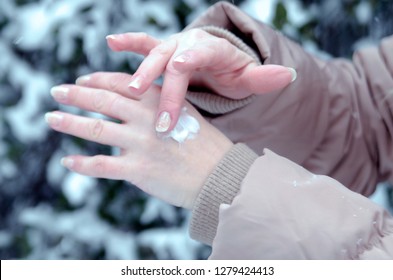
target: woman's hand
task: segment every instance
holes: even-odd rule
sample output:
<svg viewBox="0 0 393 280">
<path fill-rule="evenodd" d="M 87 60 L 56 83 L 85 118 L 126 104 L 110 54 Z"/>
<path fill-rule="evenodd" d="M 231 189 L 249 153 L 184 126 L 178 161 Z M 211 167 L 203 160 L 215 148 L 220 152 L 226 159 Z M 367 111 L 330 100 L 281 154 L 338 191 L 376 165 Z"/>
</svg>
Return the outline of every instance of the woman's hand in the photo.
<svg viewBox="0 0 393 280">
<path fill-rule="evenodd" d="M 78 85 L 61 85 L 52 89 L 51 94 L 58 103 L 75 106 L 88 111 L 97 112 L 123 122 L 118 123 L 107 120 L 89 118 L 58 111 L 45 114 L 50 127 L 58 131 L 102 144 L 119 147 L 121 151 L 120 155 L 115 156 L 103 155 L 90 156 L 74 155 L 63 158 L 62 164 L 73 171 L 90 176 L 113 179 L 127 180 L 147 193 L 174 205 L 187 208 L 191 208 L 205 180 L 226 152 L 231 148 L 232 144 L 224 135 L 204 120 L 190 104 L 185 104 L 189 113 L 200 122 L 200 130 L 197 136 L 180 144 L 171 139 L 160 139 L 154 129 L 155 113 L 160 98 L 160 87 L 152 86 L 146 89 L 148 93 L 136 99 L 130 99 L 126 97 L 127 86 L 131 81 L 132 77 L 126 74 L 116 73 L 104 73 L 100 72 L 78 80 Z"/>
<path fill-rule="evenodd" d="M 275 65 L 260 65 L 250 56 L 226 40 L 212 35 L 200 29 L 193 29 L 171 36 L 168 40 L 162 41 L 142 33 L 130 33 L 106 36 L 111 49 L 117 51 L 128 51 L 138 53 L 146 56 L 134 75 L 129 85 L 130 91 L 127 96 L 136 96 L 145 92 L 160 75 L 164 74 L 164 79 L 157 117 L 156 128 L 159 131 L 171 130 L 175 125 L 178 119 L 181 107 L 183 106 L 188 85 L 205 86 L 219 94 L 234 99 L 246 98 L 252 94 L 264 94 L 284 88 L 295 78 L 295 70 L 286 67 Z M 167 122 L 163 125 L 160 121 L 160 116 L 169 115 L 171 122 Z"/>
</svg>

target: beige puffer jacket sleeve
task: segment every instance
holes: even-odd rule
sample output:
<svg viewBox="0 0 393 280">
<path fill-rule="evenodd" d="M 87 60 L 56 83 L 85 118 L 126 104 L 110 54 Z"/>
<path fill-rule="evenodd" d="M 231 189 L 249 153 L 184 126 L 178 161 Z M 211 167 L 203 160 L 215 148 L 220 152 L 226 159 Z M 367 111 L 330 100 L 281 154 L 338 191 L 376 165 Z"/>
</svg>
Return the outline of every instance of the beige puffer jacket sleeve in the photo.
<svg viewBox="0 0 393 280">
<path fill-rule="evenodd" d="M 295 68 L 298 73 L 298 80 L 280 92 L 262 96 L 255 96 L 239 101 L 223 100 L 212 94 L 191 94 L 191 101 L 197 106 L 213 115 L 210 119 L 211 123 L 223 131 L 233 142 L 245 142 L 251 149 L 242 144 L 237 144 L 222 161 L 208 179 L 196 202 L 190 226 L 190 233 L 193 238 L 212 245 L 212 259 L 393 259 L 393 219 L 387 212 L 356 192 L 368 195 L 374 191 L 376 183 L 386 180 L 393 181 L 393 118 L 390 104 L 393 86 L 393 38 L 384 39 L 379 47 L 360 51 L 355 54 L 353 61 L 341 60 L 322 61 L 306 53 L 302 48 L 269 27 L 252 19 L 230 4 L 223 2 L 212 7 L 188 28 L 211 25 L 229 30 L 254 50 L 264 64 L 280 64 Z M 333 177 L 320 176 L 315 174 L 323 174 Z"/>
<path fill-rule="evenodd" d="M 393 259 L 393 219 L 386 211 L 363 196 L 351 191 L 332 178 L 313 174 L 296 164 L 266 149 L 265 154 L 257 159 L 252 165 L 242 184 L 241 190 L 230 205 L 221 203 L 219 211 L 219 221 L 216 235 L 213 241 L 211 259 Z"/>
</svg>

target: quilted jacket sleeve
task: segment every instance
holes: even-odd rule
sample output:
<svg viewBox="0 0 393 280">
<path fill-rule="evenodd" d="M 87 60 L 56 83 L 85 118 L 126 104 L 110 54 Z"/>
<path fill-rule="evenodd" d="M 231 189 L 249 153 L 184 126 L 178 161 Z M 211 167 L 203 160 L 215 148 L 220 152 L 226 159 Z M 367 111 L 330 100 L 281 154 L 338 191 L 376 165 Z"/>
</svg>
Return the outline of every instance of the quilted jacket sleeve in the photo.
<svg viewBox="0 0 393 280">
<path fill-rule="evenodd" d="M 388 212 L 365 197 L 361 195 L 351 191 L 332 178 L 314 174 L 294 163 L 266 149 L 265 154 L 257 159 L 252 165 L 242 183 L 240 191 L 230 204 L 221 204 L 219 210 L 219 221 L 216 235 L 213 241 L 211 259 L 393 259 L 393 220 Z"/>
</svg>

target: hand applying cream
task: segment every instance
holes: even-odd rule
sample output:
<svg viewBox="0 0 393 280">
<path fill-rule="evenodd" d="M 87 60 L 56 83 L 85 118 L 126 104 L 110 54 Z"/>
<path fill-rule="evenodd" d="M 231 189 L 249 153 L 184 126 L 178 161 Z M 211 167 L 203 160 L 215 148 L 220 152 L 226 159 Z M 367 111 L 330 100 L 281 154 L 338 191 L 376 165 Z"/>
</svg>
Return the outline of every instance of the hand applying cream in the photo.
<svg viewBox="0 0 393 280">
<path fill-rule="evenodd" d="M 165 134 L 164 133 L 164 138 L 171 138 L 176 141 L 176 142 L 181 143 L 185 142 L 186 140 L 195 138 L 198 133 L 200 129 L 200 125 L 196 118 L 192 117 L 191 115 L 187 113 L 187 108 L 183 107 L 180 114 L 179 119 L 175 127 L 169 132 Z"/>
</svg>

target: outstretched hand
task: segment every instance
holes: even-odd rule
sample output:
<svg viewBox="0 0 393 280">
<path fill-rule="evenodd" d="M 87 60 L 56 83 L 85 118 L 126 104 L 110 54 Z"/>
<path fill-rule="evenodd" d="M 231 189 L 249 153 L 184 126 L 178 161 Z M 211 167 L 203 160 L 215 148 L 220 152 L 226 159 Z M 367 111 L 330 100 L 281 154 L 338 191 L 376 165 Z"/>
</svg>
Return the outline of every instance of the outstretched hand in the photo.
<svg viewBox="0 0 393 280">
<path fill-rule="evenodd" d="M 51 93 L 55 100 L 60 103 L 99 113 L 121 121 L 120 123 L 107 120 L 84 117 L 58 111 L 47 113 L 46 120 L 51 128 L 58 131 L 102 144 L 118 147 L 122 150 L 120 155 L 100 155 L 90 156 L 76 155 L 68 156 L 62 159 L 62 164 L 71 170 L 85 175 L 103 178 L 125 180 L 129 181 L 147 193 L 174 205 L 188 208 L 192 207 L 197 196 L 206 179 L 220 160 L 231 147 L 232 143 L 220 132 L 203 119 L 195 109 L 189 104 L 185 104 L 189 113 L 199 121 L 200 127 L 199 134 L 193 139 L 188 140 L 180 145 L 173 140 L 160 138 L 154 129 L 155 113 L 160 97 L 160 87 L 153 85 L 146 89 L 148 94 L 132 99 L 127 97 L 127 86 L 132 80 L 132 76 L 121 73 L 110 73 L 98 72 L 77 80 L 77 85 L 63 85 L 52 88 Z"/>
<path fill-rule="evenodd" d="M 245 98 L 253 94 L 264 94 L 284 88 L 294 80 L 296 73 L 293 69 L 277 65 L 260 65 L 250 56 L 225 39 L 214 36 L 200 29 L 193 29 L 173 35 L 168 40 L 162 41 L 143 33 L 127 33 L 107 36 L 108 44 L 113 51 L 128 51 L 143 54 L 145 58 L 133 76 L 128 86 L 130 90 L 125 95 L 134 97 L 144 93 L 160 75 L 165 75 L 157 114 L 156 130 L 162 132 L 170 130 L 175 126 L 184 103 L 188 85 L 204 86 L 223 96 L 235 99 Z"/>
</svg>

